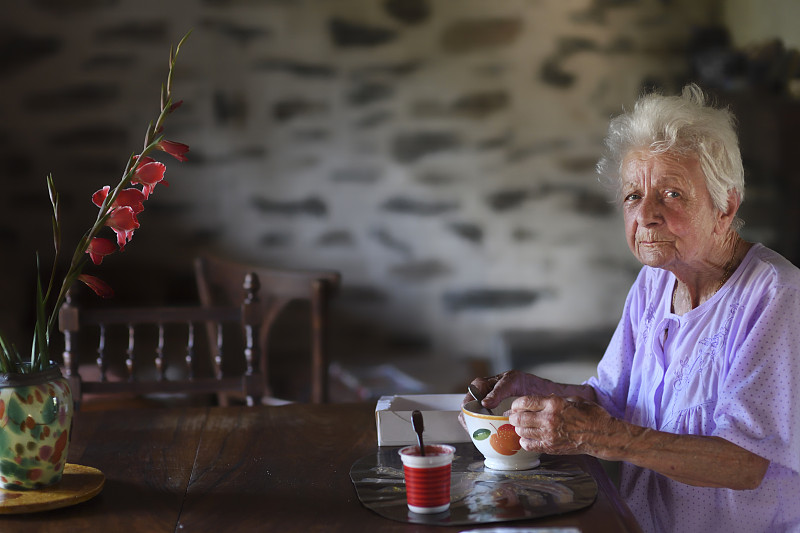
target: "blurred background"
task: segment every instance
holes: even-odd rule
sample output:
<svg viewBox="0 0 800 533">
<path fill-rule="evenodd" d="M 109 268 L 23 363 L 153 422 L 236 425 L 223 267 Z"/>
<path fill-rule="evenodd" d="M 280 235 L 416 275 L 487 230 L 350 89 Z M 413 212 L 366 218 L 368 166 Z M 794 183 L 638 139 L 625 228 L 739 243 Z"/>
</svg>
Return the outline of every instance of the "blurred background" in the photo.
<svg viewBox="0 0 800 533">
<path fill-rule="evenodd" d="M 68 252 L 96 217 L 91 193 L 118 181 L 129 155 L 140 149 L 147 124 L 158 115 L 160 85 L 166 76 L 168 51 L 188 29 L 194 30 L 177 60 L 173 94 L 185 104 L 166 122 L 166 138 L 190 145 L 189 161 L 182 164 L 163 154 L 169 187 L 159 186 L 139 218 L 142 225 L 125 251 L 86 269 L 112 284 L 121 303 L 196 303 L 191 261 L 196 255 L 209 254 L 285 268 L 333 269 L 342 273 L 342 286 L 332 305 L 330 346 L 334 400 L 365 399 L 392 392 L 461 392 L 474 375 L 521 367 L 558 379 L 580 381 L 590 375 L 618 319 L 628 288 L 640 268 L 625 244 L 620 216 L 593 172 L 609 119 L 650 88 L 673 94 L 688 81 L 698 82 L 739 115 L 747 179 L 743 234 L 799 261 L 796 190 L 800 181 L 793 159 L 800 94 L 800 5 L 793 0 L 74 0 L 1 0 L 0 35 L 0 328 L 27 347 L 33 315 L 36 250 L 49 266 L 52 244 L 45 175 L 52 172 L 63 202 L 64 247 Z M 273 340 L 286 357 L 303 348 L 306 307 L 291 308 Z"/>
</svg>

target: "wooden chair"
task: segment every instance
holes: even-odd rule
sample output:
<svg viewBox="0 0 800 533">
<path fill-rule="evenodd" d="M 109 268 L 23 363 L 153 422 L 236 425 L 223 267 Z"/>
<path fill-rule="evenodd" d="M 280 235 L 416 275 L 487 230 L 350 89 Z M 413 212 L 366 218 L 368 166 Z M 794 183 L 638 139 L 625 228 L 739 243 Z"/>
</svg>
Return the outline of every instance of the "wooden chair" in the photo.
<svg viewBox="0 0 800 533">
<path fill-rule="evenodd" d="M 210 395 L 235 392 L 245 396 L 249 405 L 259 402 L 264 392 L 262 375 L 258 364 L 261 359 L 257 340 L 262 319 L 258 294 L 260 285 L 257 274 L 249 273 L 238 277 L 241 294 L 238 303 L 212 307 L 205 305 L 177 307 L 108 307 L 86 308 L 75 303 L 70 293 L 59 312 L 59 328 L 64 337 L 64 363 L 66 376 L 71 386 L 78 407 L 86 395 L 116 396 L 133 395 L 137 397 L 160 394 Z M 94 369 L 78 345 L 77 333 L 87 329 L 98 329 L 97 355 Z M 124 351 L 124 365 L 109 368 L 114 356 L 109 351 L 118 339 L 112 340 L 112 331 L 127 329 L 127 347 Z M 198 357 L 195 329 L 198 325 L 202 328 L 211 328 L 215 333 L 205 359 Z M 182 363 L 170 365 L 167 350 L 167 336 L 169 341 L 178 340 L 183 347 Z M 157 332 L 157 342 L 149 355 L 143 354 L 138 342 L 147 335 L 142 331 Z M 222 369 L 227 359 L 243 360 L 243 371 L 236 375 L 226 374 Z M 226 336 L 226 324 L 233 324 Z M 207 371 L 202 373 L 203 362 Z M 236 346 L 229 350 L 228 345 Z"/>
<path fill-rule="evenodd" d="M 201 302 L 205 305 L 225 305 L 234 300 L 241 292 L 235 281 L 247 272 L 256 272 L 261 282 L 261 321 L 257 343 L 261 359 L 258 366 L 261 371 L 262 387 L 266 391 L 265 399 L 271 396 L 269 368 L 269 338 L 276 320 L 290 302 L 298 300 L 310 301 L 310 336 L 311 353 L 310 400 L 314 403 L 328 403 L 328 371 L 329 359 L 326 345 L 329 326 L 328 305 L 340 284 L 339 272 L 325 270 L 321 271 L 276 269 L 231 261 L 213 257 L 200 257 L 195 260 L 196 280 Z"/>
</svg>

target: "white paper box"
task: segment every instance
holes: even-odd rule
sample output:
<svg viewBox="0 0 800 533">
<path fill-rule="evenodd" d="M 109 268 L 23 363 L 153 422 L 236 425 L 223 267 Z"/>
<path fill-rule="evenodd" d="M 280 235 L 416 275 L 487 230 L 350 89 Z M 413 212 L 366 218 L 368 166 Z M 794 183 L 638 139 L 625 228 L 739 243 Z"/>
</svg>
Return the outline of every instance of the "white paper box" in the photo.
<svg viewBox="0 0 800 533">
<path fill-rule="evenodd" d="M 378 446 L 396 446 L 417 444 L 417 437 L 412 425 L 411 418 L 413 410 L 420 410 L 423 416 L 423 439 L 426 444 L 470 442 L 469 436 L 459 422 L 458 417 L 464 395 L 458 394 L 431 394 L 427 395 L 406 395 L 382 396 L 376 404 L 376 417 Z"/>
</svg>

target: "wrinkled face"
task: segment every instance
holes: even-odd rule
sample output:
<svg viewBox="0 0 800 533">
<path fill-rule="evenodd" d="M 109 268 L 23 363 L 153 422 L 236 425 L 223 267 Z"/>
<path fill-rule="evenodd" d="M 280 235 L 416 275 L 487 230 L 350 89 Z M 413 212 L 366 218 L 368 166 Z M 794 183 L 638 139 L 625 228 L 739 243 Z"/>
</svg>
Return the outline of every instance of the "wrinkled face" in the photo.
<svg viewBox="0 0 800 533">
<path fill-rule="evenodd" d="M 645 151 L 633 151 L 625 159 L 622 166 L 623 210 L 627 242 L 634 256 L 643 264 L 676 272 L 686 268 L 700 267 L 713 249 L 714 237 L 728 227 L 721 223 L 722 213 L 715 209 L 698 160 L 694 157 L 684 156 L 669 153 L 653 155 Z"/>
</svg>

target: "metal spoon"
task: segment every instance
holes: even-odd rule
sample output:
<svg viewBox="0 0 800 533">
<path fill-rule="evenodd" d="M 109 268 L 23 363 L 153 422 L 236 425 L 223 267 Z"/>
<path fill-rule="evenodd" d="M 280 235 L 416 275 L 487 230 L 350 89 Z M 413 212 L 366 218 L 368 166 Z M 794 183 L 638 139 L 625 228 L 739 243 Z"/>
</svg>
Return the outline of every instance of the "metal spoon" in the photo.
<svg viewBox="0 0 800 533">
<path fill-rule="evenodd" d="M 419 410 L 414 410 L 412 413 L 412 426 L 417 435 L 418 444 L 420 449 L 421 456 L 425 456 L 425 450 L 423 440 L 423 436 L 424 426 L 422 414 Z"/>
<path fill-rule="evenodd" d="M 468 390 L 471 396 L 478 402 L 478 406 L 489 415 L 493 415 L 492 411 L 487 408 L 483 406 L 482 401 L 484 399 L 485 395 L 481 393 L 479 389 L 472 384 L 468 384 Z"/>
</svg>

